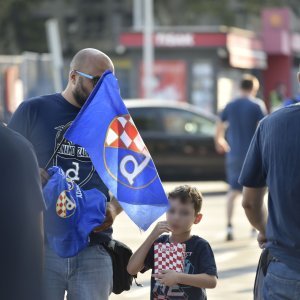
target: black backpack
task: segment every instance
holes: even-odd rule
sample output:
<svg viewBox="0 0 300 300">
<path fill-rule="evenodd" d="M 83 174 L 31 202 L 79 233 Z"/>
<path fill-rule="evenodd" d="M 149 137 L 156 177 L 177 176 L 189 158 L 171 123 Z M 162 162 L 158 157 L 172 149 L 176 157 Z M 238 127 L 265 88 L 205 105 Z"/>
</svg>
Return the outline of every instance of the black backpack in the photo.
<svg viewBox="0 0 300 300">
<path fill-rule="evenodd" d="M 113 293 L 118 294 L 123 293 L 121 292 L 130 290 L 132 283 L 134 276 L 130 275 L 127 271 L 127 267 L 129 260 L 132 255 L 132 250 L 128 246 L 123 243 L 116 240 L 111 240 L 110 242 L 102 244 L 103 245 L 112 258 L 113 270 Z"/>
</svg>

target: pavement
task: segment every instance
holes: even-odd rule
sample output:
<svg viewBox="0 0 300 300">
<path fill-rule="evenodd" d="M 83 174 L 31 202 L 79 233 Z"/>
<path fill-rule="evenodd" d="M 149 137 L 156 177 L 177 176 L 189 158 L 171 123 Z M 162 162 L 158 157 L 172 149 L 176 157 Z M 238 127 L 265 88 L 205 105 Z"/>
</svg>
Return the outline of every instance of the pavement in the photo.
<svg viewBox="0 0 300 300">
<path fill-rule="evenodd" d="M 226 222 L 225 215 L 225 195 L 227 188 L 226 182 L 193 182 L 187 183 L 198 187 L 204 196 L 203 206 L 202 210 L 203 218 L 200 224 L 194 226 L 193 233 L 198 235 L 209 241 L 214 252 L 219 276 L 218 284 L 216 288 L 211 290 L 207 290 L 208 300 L 222 300 L 226 299 L 235 300 L 248 300 L 253 299 L 252 292 L 256 268 L 260 253 L 255 237 L 251 237 L 251 227 L 246 218 L 242 208 L 240 199 L 237 199 L 233 222 L 235 240 L 229 242 L 225 242 L 225 226 Z M 123 212 L 116 220 L 114 226 L 114 238 L 124 242 L 134 250 L 140 245 L 150 232 L 154 225 L 151 226 L 147 232 L 141 232 L 129 219 Z M 137 287 L 134 282 L 130 291 L 124 292 L 120 295 L 111 295 L 110 300 L 145 299 L 149 299 L 150 270 L 144 274 L 138 274 L 138 282 L 143 284 L 145 287 Z M 168 191 L 181 183 L 164 183 L 164 188 Z M 161 219 L 163 221 L 164 215 Z"/>
</svg>

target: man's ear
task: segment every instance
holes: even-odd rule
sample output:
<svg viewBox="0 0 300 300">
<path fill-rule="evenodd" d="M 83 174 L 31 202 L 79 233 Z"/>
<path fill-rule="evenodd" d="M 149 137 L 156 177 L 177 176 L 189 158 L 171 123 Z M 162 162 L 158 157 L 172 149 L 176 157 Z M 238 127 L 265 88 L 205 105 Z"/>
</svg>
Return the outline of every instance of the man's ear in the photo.
<svg viewBox="0 0 300 300">
<path fill-rule="evenodd" d="M 195 218 L 194 223 L 194 224 L 198 224 L 201 220 L 203 215 L 200 213 L 198 213 Z"/>
<path fill-rule="evenodd" d="M 70 71 L 69 75 L 69 79 L 71 83 L 75 84 L 76 82 L 76 75 L 75 71 L 71 70 L 73 71 Z"/>
</svg>

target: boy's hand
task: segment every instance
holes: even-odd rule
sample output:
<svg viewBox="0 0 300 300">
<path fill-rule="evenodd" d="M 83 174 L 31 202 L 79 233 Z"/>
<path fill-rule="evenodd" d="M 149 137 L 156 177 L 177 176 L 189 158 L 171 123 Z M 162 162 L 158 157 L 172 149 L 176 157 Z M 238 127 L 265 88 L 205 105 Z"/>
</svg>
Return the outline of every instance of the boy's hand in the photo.
<svg viewBox="0 0 300 300">
<path fill-rule="evenodd" d="M 165 221 L 161 221 L 163 222 L 158 222 L 152 232 L 151 235 L 154 239 L 158 238 L 161 234 L 170 232 L 172 231 L 167 222 Z"/>
<path fill-rule="evenodd" d="M 166 286 L 172 286 L 178 284 L 179 279 L 178 278 L 178 274 L 176 271 L 170 270 L 163 270 L 161 274 L 152 274 L 152 277 L 156 278 L 160 283 Z"/>
</svg>

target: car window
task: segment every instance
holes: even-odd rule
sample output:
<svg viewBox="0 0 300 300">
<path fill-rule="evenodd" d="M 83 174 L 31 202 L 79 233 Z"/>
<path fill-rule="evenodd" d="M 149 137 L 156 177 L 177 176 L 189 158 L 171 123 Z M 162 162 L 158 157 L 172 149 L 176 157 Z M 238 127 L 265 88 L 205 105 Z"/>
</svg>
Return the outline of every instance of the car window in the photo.
<svg viewBox="0 0 300 300">
<path fill-rule="evenodd" d="M 161 112 L 162 116 L 163 124 L 167 133 L 172 134 L 184 134 L 195 135 L 210 136 L 214 135 L 215 131 L 215 124 L 213 121 L 206 118 L 198 114 L 184 110 L 178 109 L 172 109 L 164 108 Z"/>
<path fill-rule="evenodd" d="M 161 126 L 159 110 L 158 108 L 148 108 L 141 107 L 143 108 L 129 108 L 129 111 L 134 122 L 137 128 L 140 132 L 160 132 L 162 131 Z"/>
</svg>

